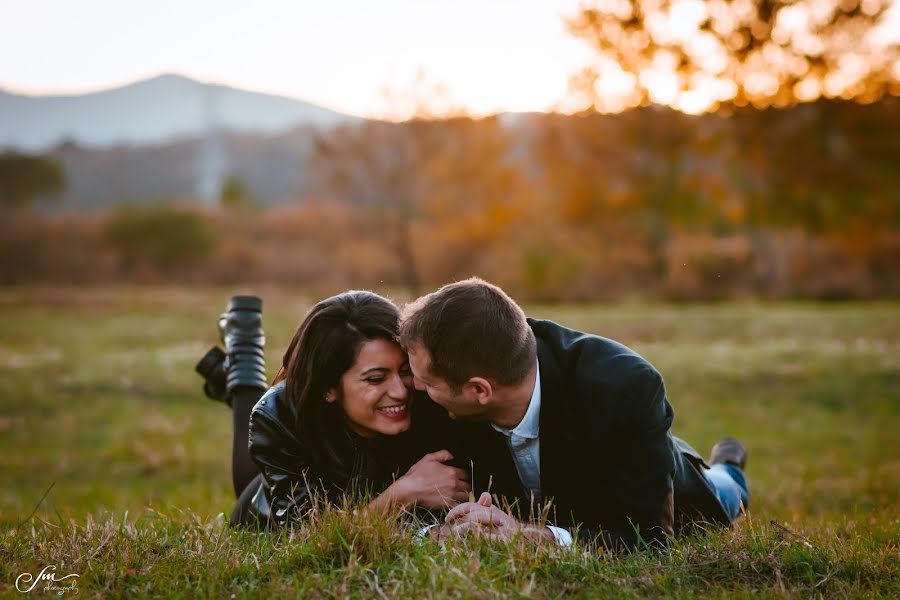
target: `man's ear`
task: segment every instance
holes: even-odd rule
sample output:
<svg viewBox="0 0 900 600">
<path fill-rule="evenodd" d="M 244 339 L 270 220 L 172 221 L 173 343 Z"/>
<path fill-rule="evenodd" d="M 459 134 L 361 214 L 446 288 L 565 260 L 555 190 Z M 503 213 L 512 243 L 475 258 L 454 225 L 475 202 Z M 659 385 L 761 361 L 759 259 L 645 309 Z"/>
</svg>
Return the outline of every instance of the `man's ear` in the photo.
<svg viewBox="0 0 900 600">
<path fill-rule="evenodd" d="M 464 390 L 482 406 L 489 404 L 493 398 L 493 389 L 491 384 L 487 379 L 480 377 L 471 377 L 464 385 Z"/>
</svg>

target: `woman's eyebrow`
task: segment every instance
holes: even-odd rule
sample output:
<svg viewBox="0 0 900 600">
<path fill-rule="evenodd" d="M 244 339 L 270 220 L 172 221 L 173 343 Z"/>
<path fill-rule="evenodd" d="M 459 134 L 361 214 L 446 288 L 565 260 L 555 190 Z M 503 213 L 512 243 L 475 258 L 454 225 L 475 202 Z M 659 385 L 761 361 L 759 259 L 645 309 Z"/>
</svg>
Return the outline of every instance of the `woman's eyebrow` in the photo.
<svg viewBox="0 0 900 600">
<path fill-rule="evenodd" d="M 360 376 L 364 376 L 373 372 L 387 372 L 391 369 L 389 369 L 385 367 L 370 367 L 362 372 Z"/>
</svg>

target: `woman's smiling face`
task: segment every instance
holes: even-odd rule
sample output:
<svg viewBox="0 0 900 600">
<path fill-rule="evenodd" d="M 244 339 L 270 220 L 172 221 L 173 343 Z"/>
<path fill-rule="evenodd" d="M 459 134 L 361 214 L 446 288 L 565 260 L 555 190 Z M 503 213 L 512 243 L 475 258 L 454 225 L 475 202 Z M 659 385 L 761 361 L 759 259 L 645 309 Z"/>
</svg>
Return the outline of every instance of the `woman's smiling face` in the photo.
<svg viewBox="0 0 900 600">
<path fill-rule="evenodd" d="M 330 389 L 329 394 L 341 407 L 349 427 L 362 437 L 371 438 L 377 434 L 396 435 L 410 428 L 410 404 L 412 399 L 413 379 L 407 356 L 397 343 L 383 339 L 375 339 L 363 342 L 352 365 L 342 376 L 340 382 L 340 393 Z"/>
</svg>

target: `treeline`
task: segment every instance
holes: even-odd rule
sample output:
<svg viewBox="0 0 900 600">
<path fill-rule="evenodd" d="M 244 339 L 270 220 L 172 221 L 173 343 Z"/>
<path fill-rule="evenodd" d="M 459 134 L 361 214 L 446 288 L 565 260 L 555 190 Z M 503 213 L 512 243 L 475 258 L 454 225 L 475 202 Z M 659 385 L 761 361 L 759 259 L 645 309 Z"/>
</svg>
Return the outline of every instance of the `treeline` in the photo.
<svg viewBox="0 0 900 600">
<path fill-rule="evenodd" d="M 539 213 L 528 219 L 523 213 L 507 223 L 500 236 L 491 231 L 490 219 L 472 228 L 474 222 L 418 221 L 410 230 L 415 289 L 423 290 L 451 280 L 477 274 L 497 282 L 524 298 L 545 301 L 574 301 L 616 299 L 632 296 L 693 300 L 745 297 L 835 299 L 900 297 L 900 234 L 885 231 L 874 235 L 862 251 L 838 237 L 816 236 L 798 229 L 723 234 L 676 232 L 662 242 L 650 243 L 639 237 L 592 235 L 586 228 L 563 231 Z M 282 283 L 298 286 L 320 295 L 352 287 L 410 287 L 410 266 L 391 241 L 391 236 L 366 214 L 343 203 L 310 203 L 251 214 L 202 211 L 191 205 L 161 205 L 86 215 L 36 215 L 22 212 L 0 222 L 0 284 L 38 284 L 179 283 L 202 284 Z"/>
<path fill-rule="evenodd" d="M 90 215 L 44 215 L 12 210 L 2 220 L 0 282 L 105 282 L 109 281 L 284 282 L 324 290 L 373 285 L 403 285 L 417 290 L 477 273 L 526 297 L 539 300 L 582 300 L 619 298 L 633 293 L 689 300 L 743 296 L 826 298 L 896 297 L 900 292 L 900 101 L 889 98 L 870 105 L 825 101 L 789 108 L 694 117 L 652 106 L 614 115 L 532 115 L 399 123 L 370 122 L 339 128 L 315 140 L 304 168 L 311 180 L 295 201 L 264 211 L 253 211 L 250 200 L 226 209 L 205 212 L 187 203 L 127 208 Z"/>
</svg>

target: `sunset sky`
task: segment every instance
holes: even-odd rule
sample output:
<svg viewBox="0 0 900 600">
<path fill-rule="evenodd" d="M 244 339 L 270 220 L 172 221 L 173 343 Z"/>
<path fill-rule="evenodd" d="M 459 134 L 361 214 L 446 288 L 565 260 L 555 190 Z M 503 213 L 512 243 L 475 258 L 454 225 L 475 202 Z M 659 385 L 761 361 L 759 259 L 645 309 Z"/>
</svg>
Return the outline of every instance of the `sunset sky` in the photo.
<svg viewBox="0 0 900 600">
<path fill-rule="evenodd" d="M 122 84 L 166 72 L 176 72 L 195 78 L 305 99 L 336 109 L 362 115 L 379 115 L 391 109 L 383 97 L 384 88 L 409 89 L 420 69 L 424 69 L 428 81 L 445 85 L 454 101 L 475 112 L 548 109 L 564 95 L 569 74 L 585 55 L 585 48 L 565 34 L 559 14 L 577 7 L 577 0 L 437 1 L 433 0 L 329 1 L 324 2 L 261 0 L 252 3 L 215 0 L 78 0 L 0 0 L 0 87 L 18 93 L 75 93 Z"/>
<path fill-rule="evenodd" d="M 0 88 L 21 94 L 78 93 L 111 87 L 172 71 L 202 80 L 300 98 L 342 111 L 365 116 L 390 116 L 404 109 L 385 100 L 386 88 L 401 93 L 411 88 L 418 72 L 423 69 L 429 82 L 445 85 L 453 102 L 474 113 L 561 109 L 569 75 L 588 60 L 589 50 L 565 34 L 560 15 L 573 12 L 579 0 L 457 0 L 453 2 L 430 0 L 355 0 L 349 1 L 259 0 L 253 3 L 218 0 L 0 0 Z M 892 20 L 900 30 L 900 17 Z"/>
</svg>

